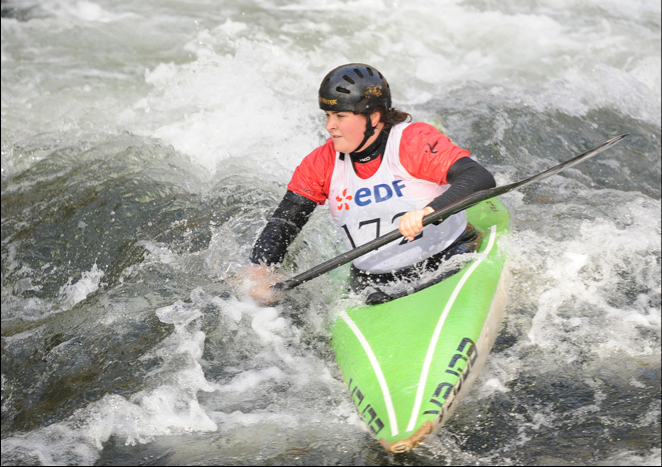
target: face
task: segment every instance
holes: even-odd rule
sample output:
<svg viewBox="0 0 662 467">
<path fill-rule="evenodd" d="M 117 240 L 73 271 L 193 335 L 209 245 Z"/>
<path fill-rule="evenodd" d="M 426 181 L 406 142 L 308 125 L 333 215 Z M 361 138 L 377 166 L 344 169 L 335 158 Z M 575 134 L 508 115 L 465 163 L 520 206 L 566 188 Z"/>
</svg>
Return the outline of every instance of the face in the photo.
<svg viewBox="0 0 662 467">
<path fill-rule="evenodd" d="M 366 128 L 366 120 L 365 116 L 351 112 L 343 112 L 325 111 L 326 117 L 326 128 L 334 143 L 334 147 L 337 152 L 349 153 L 359 150 L 358 146 L 363 139 Z M 364 148 L 377 138 L 378 131 L 365 143 Z M 379 113 L 371 115 L 374 126 L 379 120 Z M 378 124 L 378 128 L 383 125 Z"/>
</svg>

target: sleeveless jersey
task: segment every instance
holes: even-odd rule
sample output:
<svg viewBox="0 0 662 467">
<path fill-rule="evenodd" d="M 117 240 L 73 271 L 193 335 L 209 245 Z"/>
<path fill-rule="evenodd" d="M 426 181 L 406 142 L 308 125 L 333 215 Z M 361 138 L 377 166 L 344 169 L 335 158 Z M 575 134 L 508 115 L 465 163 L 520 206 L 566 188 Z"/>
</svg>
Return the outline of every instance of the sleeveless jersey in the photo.
<svg viewBox="0 0 662 467">
<path fill-rule="evenodd" d="M 428 203 L 448 189 L 449 185 L 441 185 L 414 177 L 407 172 L 400 162 L 399 151 L 401 135 L 409 123 L 400 123 L 391 129 L 380 167 L 372 177 L 364 180 L 357 176 L 349 157 L 340 160 L 340 154 L 336 152 L 336 158 L 330 185 L 328 200 L 333 219 L 340 226 L 346 250 L 350 250 L 398 228 L 400 217 L 407 212 L 424 208 Z M 405 238 L 392 242 L 354 260 L 354 265 L 361 270 L 373 273 L 384 273 L 399 270 L 424 260 L 450 246 L 466 228 L 466 212 L 460 212 L 448 218 L 438 225 L 429 224 L 410 242 Z"/>
</svg>

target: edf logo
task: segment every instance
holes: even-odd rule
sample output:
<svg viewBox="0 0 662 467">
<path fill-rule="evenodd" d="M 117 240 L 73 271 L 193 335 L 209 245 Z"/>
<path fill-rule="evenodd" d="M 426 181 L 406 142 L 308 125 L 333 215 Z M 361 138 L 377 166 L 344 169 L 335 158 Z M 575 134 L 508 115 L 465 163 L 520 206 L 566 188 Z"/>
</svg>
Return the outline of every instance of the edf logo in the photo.
<svg viewBox="0 0 662 467">
<path fill-rule="evenodd" d="M 355 195 L 355 201 L 358 206 L 365 206 L 371 204 L 373 200 L 377 203 L 387 201 L 393 197 L 394 193 L 399 197 L 403 196 L 402 190 L 405 186 L 403 180 L 396 180 L 392 182 L 393 190 L 388 184 L 379 184 L 374 186 L 372 190 L 369 188 L 365 187 L 358 190 Z"/>
<path fill-rule="evenodd" d="M 358 189 L 353 198 L 351 195 L 347 195 L 347 189 L 343 189 L 342 196 L 335 196 L 338 203 L 337 209 L 340 210 L 344 209 L 349 210 L 350 208 L 348 201 L 354 200 L 358 206 L 366 206 L 372 203 L 374 198 L 374 203 L 380 203 L 389 200 L 396 194 L 398 198 L 403 196 L 402 190 L 406 187 L 402 180 L 394 180 L 391 185 L 385 184 L 380 184 L 376 185 L 371 189 L 366 187 Z"/>
</svg>

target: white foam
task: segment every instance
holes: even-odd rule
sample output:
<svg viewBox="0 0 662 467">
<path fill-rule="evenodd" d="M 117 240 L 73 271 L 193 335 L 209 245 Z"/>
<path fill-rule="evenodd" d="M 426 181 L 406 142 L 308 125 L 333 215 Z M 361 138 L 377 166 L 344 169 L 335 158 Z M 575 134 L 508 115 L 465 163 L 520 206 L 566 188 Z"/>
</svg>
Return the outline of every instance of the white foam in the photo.
<svg viewBox="0 0 662 467">
<path fill-rule="evenodd" d="M 287 323 L 284 318 L 278 316 L 278 311 L 274 308 L 266 308 L 256 313 L 252 321 L 251 326 L 256 333 L 260 338 L 262 342 L 266 344 L 278 342 L 282 340 L 281 334 L 287 329 Z"/>
<path fill-rule="evenodd" d="M 175 304 L 157 309 L 155 313 L 159 317 L 160 321 L 180 327 L 184 326 L 203 315 L 197 308 L 193 309 L 189 306 L 180 300 L 178 300 Z"/>
<path fill-rule="evenodd" d="M 221 412 L 216 412 L 212 415 L 224 432 L 225 431 L 232 430 L 238 427 L 247 426 L 263 425 L 273 423 L 277 425 L 280 429 L 296 427 L 300 424 L 301 420 L 294 416 L 286 414 L 274 414 L 266 413 L 255 414 L 245 413 L 237 411 L 228 414 Z"/>
<path fill-rule="evenodd" d="M 521 252 L 528 263 L 527 269 L 536 270 L 540 278 L 534 279 L 536 273 L 528 278 L 532 283 L 520 298 L 529 293 L 537 308 L 528 333 L 531 344 L 554 350 L 555 359 L 568 364 L 578 357 L 577 347 L 588 347 L 594 352 L 609 354 L 616 351 L 624 351 L 632 355 L 648 355 L 659 352 L 659 344 L 641 338 L 638 328 L 660 329 L 660 309 L 649 301 L 660 293 L 659 268 L 656 258 L 659 253 L 659 236 L 654 233 L 659 222 L 659 202 L 640 198 L 613 208 L 629 224 L 627 228 L 619 228 L 612 221 L 599 218 L 580 222 L 579 235 L 568 240 L 549 244 L 549 240 L 530 232 L 524 232 L 520 238 L 511 241 L 514 271 L 524 267 L 518 260 Z M 629 280 L 635 280 L 641 292 L 628 302 L 622 302 L 622 289 Z M 599 191 L 594 193 L 595 198 L 600 198 Z M 621 302 L 614 302 L 614 297 L 619 297 Z"/>
<path fill-rule="evenodd" d="M 596 465 L 615 466 L 659 466 L 662 462 L 662 449 L 656 448 L 650 450 L 646 453 L 630 451 L 621 452 L 613 455 L 607 460 L 596 463 Z"/>
<path fill-rule="evenodd" d="M 484 383 L 483 387 L 491 392 L 508 392 L 510 391 L 499 379 L 495 378 L 490 378 Z"/>
<path fill-rule="evenodd" d="M 206 379 L 200 363 L 204 351 L 205 332 L 194 330 L 188 331 L 186 327 L 201 316 L 200 312 L 179 301 L 170 306 L 155 311 L 162 321 L 174 324 L 175 332 L 159 344 L 153 353 L 161 357 L 165 363 L 162 367 L 153 371 L 152 376 L 159 376 L 160 383 L 153 388 L 139 391 L 128 399 L 118 395 L 106 395 L 102 399 L 76 411 L 73 416 L 62 422 L 43 427 L 26 434 L 18 434 L 4 439 L 2 444 L 3 458 L 35 459 L 45 465 L 90 465 L 95 462 L 103 445 L 112 435 L 125 440 L 126 444 L 145 443 L 151 441 L 154 437 L 189 432 L 216 431 L 217 425 L 197 401 L 198 391 L 212 392 L 220 388 Z M 193 291 L 192 296 L 200 295 L 201 291 Z"/>
<path fill-rule="evenodd" d="M 287 375 L 280 368 L 273 366 L 259 370 L 249 370 L 243 371 L 233 379 L 231 383 L 222 386 L 219 391 L 224 393 L 231 392 L 239 394 L 243 394 L 256 389 L 267 382 L 280 382 L 287 379 Z"/>
<path fill-rule="evenodd" d="M 71 2 L 58 0 L 48 0 L 40 3 L 40 7 L 52 14 L 56 15 L 62 19 L 69 17 L 74 20 L 80 20 L 84 22 L 95 22 L 106 23 L 121 20 L 137 16 L 135 14 L 127 13 L 115 13 L 103 7 L 98 3 L 93 2 L 86 0 L 79 0 L 75 2 Z"/>
<path fill-rule="evenodd" d="M 329 1 L 299 2 L 278 8 L 300 13 L 296 28 L 285 22 L 279 35 L 272 35 L 270 6 L 254 13 L 250 27 L 245 16 L 220 15 L 215 11 L 205 11 L 206 20 L 202 28 L 194 5 L 176 12 L 167 5 L 152 4 L 153 16 L 144 16 L 144 9 L 122 3 L 66 2 L 53 0 L 39 4 L 52 15 L 24 23 L 3 19 L 3 60 L 14 63 L 15 57 L 36 56 L 35 64 L 23 60 L 4 69 L 3 104 L 13 115 L 3 123 L 3 147 L 30 134 L 32 127 L 41 131 L 95 127 L 160 138 L 214 173 L 226 158 L 243 158 L 246 164 L 265 162 L 285 178 L 325 133 L 318 116 L 316 98 L 317 84 L 332 66 L 356 60 L 372 63 L 389 77 L 396 105 L 406 107 L 433 97 L 444 99 L 473 81 L 499 89 L 511 104 L 580 115 L 605 106 L 659 125 L 661 102 L 659 28 L 642 21 L 660 13 L 658 1 L 618 2 L 578 1 L 510 4 L 501 9 L 486 2 L 481 9 L 462 2 L 386 2 L 371 0 L 338 3 Z M 97 24 L 108 37 L 117 37 L 112 60 L 128 63 L 123 70 L 100 67 L 92 49 L 83 51 L 82 69 L 69 68 L 56 80 L 47 79 L 49 72 L 41 65 L 52 53 L 67 55 L 68 41 L 56 42 L 43 50 L 29 45 L 31 36 L 45 41 L 46 31 L 75 29 L 80 22 Z M 3 149 L 3 169 L 21 168 L 27 161 Z M 144 66 L 153 50 L 173 51 L 163 61 Z M 345 15 L 330 17 L 316 12 L 341 8 L 358 26 L 345 22 Z M 142 31 L 135 55 L 126 44 L 138 28 Z M 163 35 L 163 22 L 174 26 L 173 34 Z M 22 73 L 26 66 L 34 72 Z"/>
<path fill-rule="evenodd" d="M 316 128 L 311 124 L 310 111 L 299 98 L 285 102 L 280 92 L 287 94 L 302 85 L 297 82 L 282 82 L 290 90 L 276 89 L 282 80 L 279 68 L 285 68 L 293 60 L 271 44 L 252 43 L 242 39 L 237 42 L 235 55 L 229 56 L 216 54 L 205 45 L 216 40 L 208 32 L 204 32 L 186 46 L 200 58 L 193 63 L 175 68 L 162 64 L 146 74 L 149 83 L 157 87 L 137 108 L 149 109 L 149 115 L 144 115 L 136 128 L 143 134 L 157 137 L 172 145 L 181 152 L 192 156 L 212 173 L 221 161 L 227 158 L 240 157 L 249 161 L 251 157 L 266 156 L 273 162 L 287 168 L 288 173 L 304 154 L 311 150 L 309 135 L 315 134 Z M 227 28 L 221 28 L 215 32 L 224 35 Z"/>
<path fill-rule="evenodd" d="M 59 292 L 61 304 L 61 308 L 65 310 L 70 309 L 77 304 L 99 289 L 101 279 L 105 274 L 102 270 L 98 269 L 96 263 L 95 263 L 90 271 L 86 272 L 82 272 L 82 278 L 72 285 L 70 280 L 60 288 Z"/>
</svg>

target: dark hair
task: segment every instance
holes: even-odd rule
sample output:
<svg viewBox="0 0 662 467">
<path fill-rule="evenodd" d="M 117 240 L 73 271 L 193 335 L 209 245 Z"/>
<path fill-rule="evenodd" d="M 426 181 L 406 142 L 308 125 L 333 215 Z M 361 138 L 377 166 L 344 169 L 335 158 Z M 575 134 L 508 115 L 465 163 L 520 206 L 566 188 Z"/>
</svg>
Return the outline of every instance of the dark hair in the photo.
<svg viewBox="0 0 662 467">
<path fill-rule="evenodd" d="M 380 122 L 385 123 L 384 128 L 386 129 L 390 128 L 399 123 L 412 120 L 412 116 L 408 113 L 400 111 L 393 107 L 387 113 L 382 105 L 378 105 L 372 112 L 379 111 L 380 113 Z"/>
</svg>

